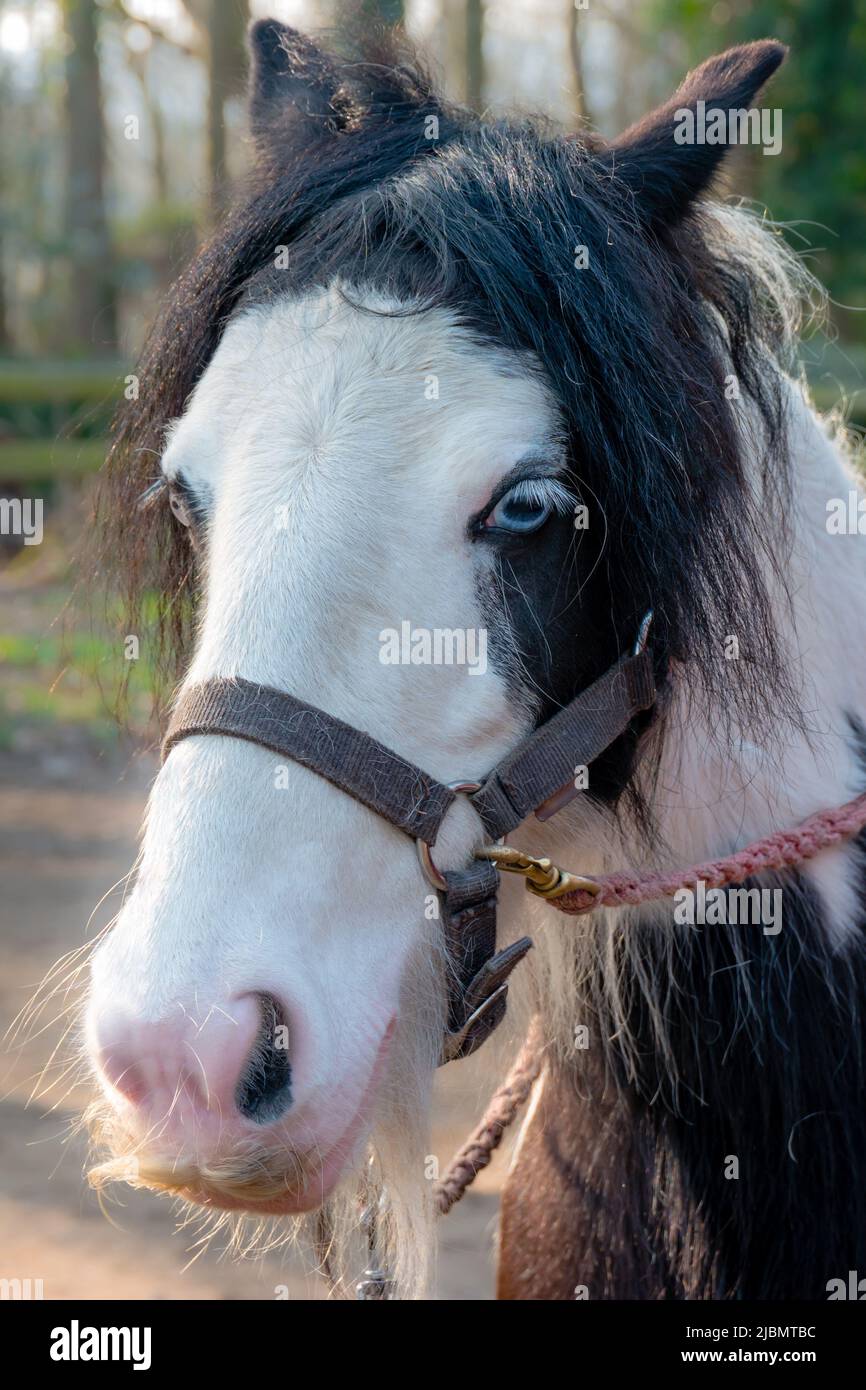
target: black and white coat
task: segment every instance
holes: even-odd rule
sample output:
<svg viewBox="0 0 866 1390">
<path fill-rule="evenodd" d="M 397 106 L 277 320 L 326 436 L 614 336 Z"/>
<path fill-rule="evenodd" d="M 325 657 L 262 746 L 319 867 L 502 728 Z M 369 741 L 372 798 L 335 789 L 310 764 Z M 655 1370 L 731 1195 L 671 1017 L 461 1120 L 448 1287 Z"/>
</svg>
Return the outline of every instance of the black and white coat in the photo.
<svg viewBox="0 0 866 1390">
<path fill-rule="evenodd" d="M 703 201 L 725 148 L 676 144 L 673 113 L 700 100 L 726 108 L 749 105 L 784 55 L 771 41 L 732 51 L 698 69 L 670 103 L 610 146 L 563 137 L 528 123 L 487 123 L 443 105 L 418 70 L 389 55 L 345 63 L 270 21 L 254 27 L 253 128 L 260 159 L 256 187 L 177 287 L 141 368 L 141 395 L 121 425 L 102 504 L 110 550 L 131 596 L 156 586 L 175 657 L 197 601 L 187 681 L 234 673 L 290 691 L 368 731 L 443 781 L 477 777 L 630 646 L 649 607 L 660 703 L 589 770 L 588 792 L 548 826 L 528 825 L 515 840 L 582 871 L 693 862 L 727 851 L 862 791 L 866 690 L 863 539 L 828 534 L 827 503 L 854 487 L 844 444 L 820 422 L 788 375 L 805 278 L 778 238 L 751 216 Z M 87 1041 L 104 1093 L 97 1128 L 113 1153 L 100 1177 L 128 1176 L 228 1211 L 286 1215 L 341 1202 L 369 1139 L 390 1198 L 389 1252 L 400 1293 L 426 1288 L 430 1225 L 426 1119 L 445 1001 L 437 926 L 413 851 L 388 825 L 314 775 L 250 745 L 211 737 L 181 743 L 154 782 L 135 886 L 93 962 Z M 594 1295 L 822 1297 L 828 1280 L 866 1266 L 866 1121 L 863 1100 L 864 912 L 862 847 L 852 843 L 785 877 L 783 928 L 677 926 L 668 910 L 606 914 L 575 927 L 509 885 L 502 891 L 505 932 L 532 930 L 538 942 L 531 992 L 587 1127 L 608 1136 L 574 1153 L 565 1181 L 609 1194 L 575 1232 L 572 1277 Z M 457 665 L 382 665 L 380 634 L 402 625 L 486 632 L 488 668 L 475 679 Z M 288 1029 L 291 1077 L 261 1125 L 236 1100 L 274 1084 L 263 1017 Z M 464 862 L 480 838 L 473 811 L 457 805 L 435 851 L 443 868 Z M 133 513 L 157 450 L 173 504 Z M 346 1195 L 342 1229 L 348 1241 L 355 1208 Z"/>
</svg>

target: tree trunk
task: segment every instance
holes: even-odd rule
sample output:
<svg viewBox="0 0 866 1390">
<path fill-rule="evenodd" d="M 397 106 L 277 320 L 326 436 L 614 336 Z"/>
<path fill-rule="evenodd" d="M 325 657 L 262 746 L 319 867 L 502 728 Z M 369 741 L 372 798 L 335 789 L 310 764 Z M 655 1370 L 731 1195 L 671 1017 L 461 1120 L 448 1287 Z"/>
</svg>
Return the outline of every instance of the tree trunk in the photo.
<svg viewBox="0 0 866 1390">
<path fill-rule="evenodd" d="M 209 86 L 208 107 L 208 159 L 210 202 L 210 220 L 216 221 L 226 209 L 230 196 L 230 181 L 227 168 L 227 150 L 225 120 L 225 102 L 242 90 L 246 76 L 245 32 L 249 19 L 249 0 L 209 0 L 207 9 L 208 69 Z"/>
<path fill-rule="evenodd" d="M 68 48 L 65 64 L 66 86 L 66 233 L 73 270 L 71 293 L 70 328 L 75 345 L 88 350 L 113 351 L 117 344 L 116 286 L 105 202 L 105 145 L 98 52 L 98 7 L 93 0 L 64 0 L 63 11 Z"/>
<path fill-rule="evenodd" d="M 466 22 L 465 100 L 472 109 L 479 111 L 483 108 L 485 77 L 483 47 L 484 13 L 483 0 L 466 0 Z"/>
<path fill-rule="evenodd" d="M 573 0 L 566 0 L 568 11 L 567 21 L 568 27 L 568 43 L 573 85 L 572 103 L 576 121 L 580 124 L 585 124 L 588 120 L 588 115 L 584 83 L 580 26 L 580 14 L 587 11 L 578 11 Z"/>
<path fill-rule="evenodd" d="M 480 109 L 483 103 L 485 80 L 483 51 L 484 13 L 483 0 L 442 0 L 441 16 L 442 58 L 448 95 L 453 99 L 465 103 L 474 109 Z"/>
</svg>

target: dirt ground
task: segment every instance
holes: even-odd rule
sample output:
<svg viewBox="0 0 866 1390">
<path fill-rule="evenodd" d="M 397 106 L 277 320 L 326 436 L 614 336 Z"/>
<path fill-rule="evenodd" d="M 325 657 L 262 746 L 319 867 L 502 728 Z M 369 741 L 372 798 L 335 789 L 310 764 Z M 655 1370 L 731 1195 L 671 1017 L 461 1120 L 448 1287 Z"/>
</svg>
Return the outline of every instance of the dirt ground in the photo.
<svg viewBox="0 0 866 1390">
<path fill-rule="evenodd" d="M 0 1277 L 42 1279 L 45 1298 L 186 1299 L 271 1299 L 277 1285 L 288 1285 L 290 1298 L 324 1298 L 324 1285 L 294 1251 L 239 1261 L 213 1244 L 190 1265 L 196 1234 L 180 1229 L 171 1203 L 154 1195 L 126 1191 L 103 1212 L 83 1178 L 85 1140 L 69 1131 L 88 1090 L 61 1078 L 48 1096 L 30 1099 L 36 1080 L 63 1033 L 62 998 L 48 1007 L 31 1042 L 0 1054 Z M 0 753 L 0 1034 L 8 1027 L 57 958 L 91 939 L 117 908 L 117 885 L 132 863 L 152 763 L 119 752 L 97 756 L 61 729 L 50 739 L 20 734 L 14 747 Z M 494 1232 L 504 1159 L 499 1159 L 441 1227 L 438 1296 L 442 1299 L 481 1300 L 492 1297 Z M 449 1155 L 478 1118 L 490 1086 L 488 1068 L 475 1060 L 447 1068 L 438 1084 L 432 1151 Z"/>
</svg>

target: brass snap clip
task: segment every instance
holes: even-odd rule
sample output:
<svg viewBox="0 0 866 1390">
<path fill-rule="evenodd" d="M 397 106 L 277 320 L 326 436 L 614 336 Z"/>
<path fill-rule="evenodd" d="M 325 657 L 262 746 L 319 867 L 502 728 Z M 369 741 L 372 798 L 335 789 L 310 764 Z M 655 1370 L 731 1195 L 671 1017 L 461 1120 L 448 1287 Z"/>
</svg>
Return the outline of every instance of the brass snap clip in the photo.
<svg viewBox="0 0 866 1390">
<path fill-rule="evenodd" d="M 501 871 L 519 874 L 525 878 L 527 890 L 537 896 L 548 899 L 556 898 L 575 891 L 585 891 L 595 896 L 600 890 L 601 885 L 594 879 L 568 872 L 553 864 L 549 858 L 533 856 L 511 846 L 496 844 L 482 847 L 474 856 L 491 862 Z"/>
</svg>

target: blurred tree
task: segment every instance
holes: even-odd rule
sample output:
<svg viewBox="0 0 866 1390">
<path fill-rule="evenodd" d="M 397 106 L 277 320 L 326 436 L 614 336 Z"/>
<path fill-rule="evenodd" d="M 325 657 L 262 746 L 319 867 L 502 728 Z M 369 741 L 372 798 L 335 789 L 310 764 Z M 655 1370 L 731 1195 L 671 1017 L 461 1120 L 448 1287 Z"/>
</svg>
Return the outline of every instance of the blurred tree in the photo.
<svg viewBox="0 0 866 1390">
<path fill-rule="evenodd" d="M 361 9 L 362 13 L 378 18 L 391 26 L 405 21 L 405 8 L 403 0 L 361 0 Z"/>
<path fill-rule="evenodd" d="M 171 196 L 167 122 L 158 83 L 153 76 L 154 57 L 164 48 L 175 48 L 198 61 L 203 57 L 201 37 L 193 47 L 181 41 L 176 34 L 171 34 L 154 20 L 142 16 L 130 8 L 126 0 L 112 0 L 111 12 L 125 23 L 124 41 L 126 62 L 138 80 L 144 105 L 148 114 L 152 135 L 154 191 L 157 202 L 161 205 L 168 204 Z M 138 35 L 143 30 L 150 41 L 143 45 Z"/>
<path fill-rule="evenodd" d="M 588 120 L 584 83 L 579 12 L 574 0 L 565 0 L 567 8 L 568 46 L 572 72 L 574 113 L 578 123 Z"/>
<path fill-rule="evenodd" d="M 166 122 L 158 92 L 150 79 L 150 52 L 136 49 L 127 49 L 126 58 L 130 69 L 138 79 L 143 104 L 147 112 L 152 134 L 152 164 L 155 201 L 160 205 L 166 204 L 170 197 L 170 182 L 166 143 Z"/>
<path fill-rule="evenodd" d="M 710 8 L 693 0 L 649 0 L 641 15 L 656 33 L 670 31 L 683 42 L 690 64 L 735 43 L 773 35 L 790 45 L 790 57 L 770 88 L 767 104 L 783 111 L 783 143 L 781 155 L 769 158 L 750 150 L 748 165 L 750 190 L 780 220 L 806 224 L 790 231 L 795 248 L 804 250 L 803 237 L 816 248 L 810 259 L 837 301 L 866 309 L 866 156 L 862 86 L 866 65 L 866 5 L 863 0 L 721 0 Z M 847 336 L 866 339 L 866 313 L 847 313 L 836 304 L 833 318 Z M 737 171 L 736 187 L 743 187 Z"/>
<path fill-rule="evenodd" d="M 652 0 L 640 8 L 634 6 L 631 0 L 593 0 L 591 14 L 593 21 L 601 19 L 607 29 L 613 70 L 621 79 L 614 82 L 607 131 L 608 135 L 617 135 L 669 94 L 671 74 L 677 74 L 679 58 L 669 32 L 659 35 L 657 19 L 650 15 Z"/>
<path fill-rule="evenodd" d="M 466 0 L 466 80 L 465 84 L 467 105 L 479 111 L 483 108 L 484 100 L 485 74 L 483 45 L 484 29 L 484 7 L 483 0 Z"/>
<path fill-rule="evenodd" d="M 196 23 L 200 32 L 208 70 L 208 127 L 209 221 L 216 221 L 225 210 L 229 199 L 230 183 L 227 166 L 226 117 L 226 102 L 244 89 L 247 72 L 245 36 L 250 17 L 249 0 L 183 0 L 184 6 Z"/>
<path fill-rule="evenodd" d="M 446 82 L 452 95 L 478 111 L 483 108 L 485 85 L 485 71 L 483 45 L 484 33 L 484 0 L 442 0 L 441 19 L 443 30 L 443 52 Z"/>
<path fill-rule="evenodd" d="M 105 137 L 98 49 L 98 25 L 101 8 L 92 0 L 63 0 L 62 9 L 66 41 L 65 77 L 66 173 L 65 226 L 68 254 L 74 266 L 70 304 L 70 333 L 74 347 L 105 352 L 113 350 L 117 341 L 116 293 L 112 249 L 105 206 Z"/>
</svg>

